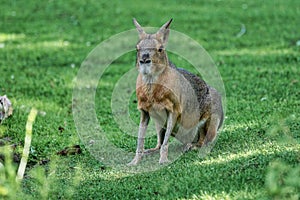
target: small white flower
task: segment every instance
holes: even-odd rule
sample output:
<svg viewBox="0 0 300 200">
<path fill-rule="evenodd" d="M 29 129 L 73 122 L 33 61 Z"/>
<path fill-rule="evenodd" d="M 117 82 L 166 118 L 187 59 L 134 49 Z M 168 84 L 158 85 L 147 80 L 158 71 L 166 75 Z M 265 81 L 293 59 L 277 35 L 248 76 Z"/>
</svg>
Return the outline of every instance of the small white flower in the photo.
<svg viewBox="0 0 300 200">
<path fill-rule="evenodd" d="M 93 145 L 95 142 L 96 141 L 91 139 L 89 142 L 89 145 Z"/>
<path fill-rule="evenodd" d="M 39 111 L 39 114 L 44 117 L 45 115 L 46 117 L 46 112 L 44 111 Z"/>
<path fill-rule="evenodd" d="M 263 97 L 259 100 L 264 101 L 268 100 L 267 99 L 267 97 Z"/>
</svg>

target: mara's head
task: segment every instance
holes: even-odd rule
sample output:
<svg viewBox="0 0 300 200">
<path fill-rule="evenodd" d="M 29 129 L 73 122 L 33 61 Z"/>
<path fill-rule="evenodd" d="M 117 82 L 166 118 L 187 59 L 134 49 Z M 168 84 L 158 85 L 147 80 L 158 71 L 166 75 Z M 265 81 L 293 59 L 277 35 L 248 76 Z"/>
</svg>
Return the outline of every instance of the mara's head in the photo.
<svg viewBox="0 0 300 200">
<path fill-rule="evenodd" d="M 165 68 L 168 64 L 168 60 L 167 55 L 165 49 L 167 43 L 169 32 L 169 27 L 172 21 L 172 18 L 160 28 L 157 32 L 153 34 L 149 34 L 145 32 L 138 22 L 134 18 L 133 20 L 134 24 L 138 32 L 139 36 L 139 40 L 136 46 L 137 52 L 137 58 L 136 63 L 139 71 L 142 75 L 147 76 L 154 76 L 161 73 Z"/>
</svg>

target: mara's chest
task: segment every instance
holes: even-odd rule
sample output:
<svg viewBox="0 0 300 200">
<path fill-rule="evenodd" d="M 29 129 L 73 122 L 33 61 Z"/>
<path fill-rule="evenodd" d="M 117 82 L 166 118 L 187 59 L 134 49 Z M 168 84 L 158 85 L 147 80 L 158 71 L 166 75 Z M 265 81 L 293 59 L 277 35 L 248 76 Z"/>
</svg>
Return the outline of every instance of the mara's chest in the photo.
<svg viewBox="0 0 300 200">
<path fill-rule="evenodd" d="M 174 92 L 170 89 L 162 85 L 156 84 L 146 84 L 148 85 L 143 85 L 137 88 L 136 90 L 138 102 L 138 109 L 142 109 L 148 112 L 158 112 L 158 113 L 166 111 L 173 112 L 178 112 L 180 111 L 180 107 L 179 100 L 176 96 Z"/>
</svg>

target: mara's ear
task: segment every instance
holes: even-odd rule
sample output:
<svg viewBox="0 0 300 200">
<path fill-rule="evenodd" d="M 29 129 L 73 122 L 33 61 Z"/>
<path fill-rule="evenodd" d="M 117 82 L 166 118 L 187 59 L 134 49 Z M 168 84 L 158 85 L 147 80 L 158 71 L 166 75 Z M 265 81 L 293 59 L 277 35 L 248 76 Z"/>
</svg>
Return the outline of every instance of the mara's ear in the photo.
<svg viewBox="0 0 300 200">
<path fill-rule="evenodd" d="M 142 29 L 141 25 L 139 24 L 135 18 L 133 18 L 133 22 L 139 34 L 139 38 L 141 39 L 145 37 L 146 36 L 146 32 Z"/>
<path fill-rule="evenodd" d="M 157 31 L 156 35 L 157 39 L 161 40 L 163 43 L 163 45 L 167 45 L 165 44 L 167 43 L 170 30 L 169 27 L 173 19 L 172 17 L 168 22 L 167 22 Z"/>
</svg>

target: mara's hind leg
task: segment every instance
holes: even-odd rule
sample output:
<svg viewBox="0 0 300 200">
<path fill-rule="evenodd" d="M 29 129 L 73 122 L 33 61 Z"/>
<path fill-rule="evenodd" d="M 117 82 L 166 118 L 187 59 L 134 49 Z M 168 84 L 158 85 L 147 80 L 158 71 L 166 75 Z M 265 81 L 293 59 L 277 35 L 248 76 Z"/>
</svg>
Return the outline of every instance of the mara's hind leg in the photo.
<svg viewBox="0 0 300 200">
<path fill-rule="evenodd" d="M 206 129 L 205 124 L 201 129 L 201 131 L 199 131 L 199 135 L 198 140 L 196 144 L 196 147 L 201 147 L 203 145 L 205 138 L 207 129 L 206 131 Z"/>
<path fill-rule="evenodd" d="M 217 136 L 217 134 L 218 128 L 220 124 L 220 120 L 218 116 L 216 115 L 212 115 L 210 119 L 207 121 L 205 135 L 200 136 L 199 143 L 199 145 L 203 146 L 208 146 L 213 143 Z"/>
<path fill-rule="evenodd" d="M 191 143 L 187 143 L 184 148 L 184 152 L 191 150 L 195 150 L 196 149 L 202 145 L 205 137 L 205 122 L 200 122 L 199 126 L 197 130 L 197 132 L 194 139 Z"/>
<path fill-rule="evenodd" d="M 156 152 L 158 152 L 163 142 L 166 130 L 165 128 L 160 125 L 157 122 L 155 123 L 157 135 L 157 145 L 153 148 L 148 149 L 144 150 L 144 154 L 150 154 Z"/>
</svg>

